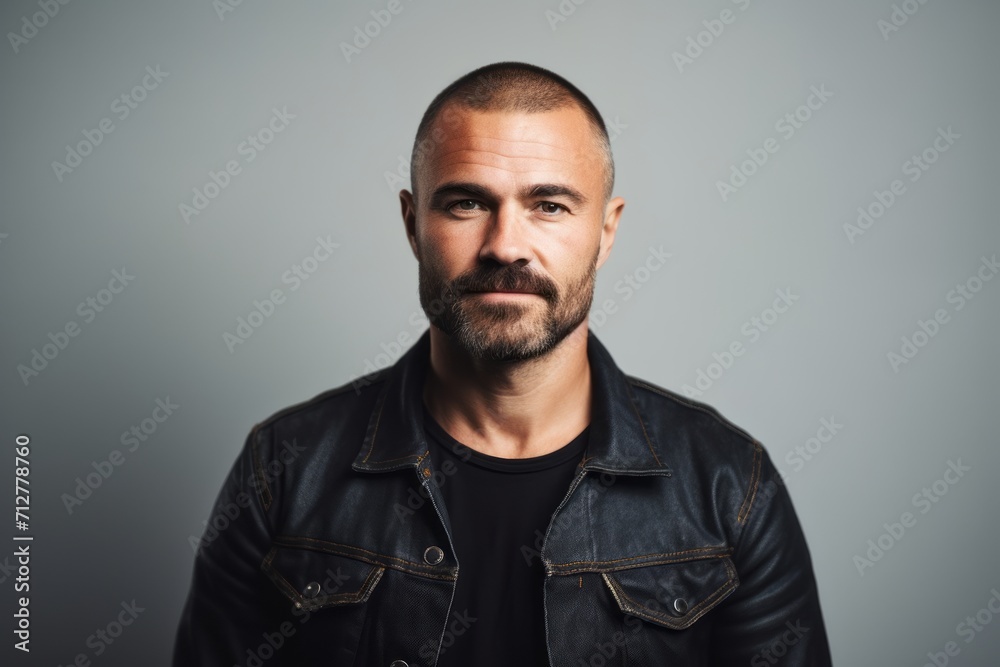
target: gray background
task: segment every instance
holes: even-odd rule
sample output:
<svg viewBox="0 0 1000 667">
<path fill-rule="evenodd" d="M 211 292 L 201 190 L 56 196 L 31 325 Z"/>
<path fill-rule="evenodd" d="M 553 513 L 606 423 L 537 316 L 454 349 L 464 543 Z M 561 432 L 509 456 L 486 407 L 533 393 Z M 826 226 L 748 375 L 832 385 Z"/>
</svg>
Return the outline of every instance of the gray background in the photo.
<svg viewBox="0 0 1000 667">
<path fill-rule="evenodd" d="M 1000 102 L 997 87 L 999 4 L 988 0 L 910 1 L 906 24 L 884 35 L 877 22 L 891 20 L 892 2 L 608 2 L 525 2 L 402 1 L 402 9 L 349 63 L 342 50 L 387 2 L 279 3 L 247 0 L 223 14 L 210 0 L 152 3 L 121 0 L 62 5 L 16 52 L 9 33 L 3 47 L 3 162 L 0 252 L 2 437 L 7 459 L 0 481 L 3 498 L 13 495 L 13 438 L 31 436 L 32 654 L 2 648 L 7 664 L 67 664 L 83 652 L 97 665 L 166 664 L 194 560 L 188 537 L 200 535 L 219 487 L 251 426 L 278 409 L 359 376 L 401 333 L 420 334 L 415 261 L 404 236 L 394 182 L 385 175 L 405 168 L 419 116 L 435 94 L 457 76 L 486 63 L 514 58 L 551 68 L 581 87 L 615 127 L 616 193 L 628 200 L 614 250 L 599 274 L 595 305 L 613 299 L 615 312 L 591 326 L 625 371 L 679 392 L 709 370 L 717 376 L 699 397 L 761 440 L 784 473 L 811 547 L 835 661 L 843 665 L 920 665 L 955 640 L 954 665 L 992 665 L 1000 654 L 1000 617 L 968 638 L 958 627 L 1000 591 L 997 472 L 999 279 L 987 283 L 960 311 L 947 295 L 1000 250 L 995 208 Z M 166 397 L 180 407 L 70 514 L 62 500 Z M 287 300 L 232 353 L 222 337 L 277 287 Z M 850 242 L 844 227 L 897 177 L 907 188 L 879 220 Z M 243 170 L 187 225 L 178 209 L 234 158 Z M 725 202 L 716 185 L 770 137 L 781 147 Z M 145 611 L 98 657 L 86 639 L 133 599 Z M 341 245 L 295 292 L 281 276 L 312 251 L 319 235 Z M 60 182 L 52 167 L 106 117 L 115 129 Z M 25 384 L 17 370 L 72 320 L 81 332 Z M 917 522 L 862 574 L 854 560 L 908 510 Z M 123 267 L 136 278 L 90 323 L 76 311 Z M 295 117 L 251 163 L 237 149 L 285 106 Z M 894 369 L 888 360 L 940 308 L 949 318 L 909 362 Z M 915 183 L 902 170 L 949 126 L 959 137 Z M 970 469 L 924 514 L 912 499 L 958 460 Z M 812 85 L 833 94 L 787 140 L 774 123 L 806 102 Z M 147 65 L 169 73 L 124 120 L 110 106 L 142 81 Z M 674 57 L 727 8 L 735 19 L 691 62 L 679 68 Z M 771 306 L 777 289 L 788 289 L 799 299 L 754 341 L 742 327 Z M 40 8 L 36 1 L 16 0 L 0 9 L 0 28 L 18 33 Z M 825 417 L 844 425 L 809 461 L 793 462 Z M 12 638 L 13 576 L 1 573 L 4 601 L 3 637 Z M 642 273 L 651 245 L 673 255 L 659 271 Z M 735 340 L 746 348 L 727 369 L 709 366 Z M 646 281 L 627 298 L 621 282 L 628 274 Z"/>
</svg>

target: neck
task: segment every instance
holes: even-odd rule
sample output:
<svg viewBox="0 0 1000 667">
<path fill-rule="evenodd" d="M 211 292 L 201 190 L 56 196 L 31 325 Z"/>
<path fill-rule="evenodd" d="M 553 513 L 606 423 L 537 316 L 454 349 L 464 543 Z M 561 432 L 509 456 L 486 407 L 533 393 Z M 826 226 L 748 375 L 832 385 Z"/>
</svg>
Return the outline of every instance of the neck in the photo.
<svg viewBox="0 0 1000 667">
<path fill-rule="evenodd" d="M 551 351 L 540 357 L 519 362 L 495 362 L 471 357 L 435 325 L 430 327 L 430 361 L 423 394 L 424 403 L 435 420 L 458 441 L 481 453 L 504 458 L 528 458 L 550 453 L 567 444 L 584 430 L 590 421 L 591 397 L 591 377 L 587 351 L 588 323 L 586 319 Z"/>
</svg>

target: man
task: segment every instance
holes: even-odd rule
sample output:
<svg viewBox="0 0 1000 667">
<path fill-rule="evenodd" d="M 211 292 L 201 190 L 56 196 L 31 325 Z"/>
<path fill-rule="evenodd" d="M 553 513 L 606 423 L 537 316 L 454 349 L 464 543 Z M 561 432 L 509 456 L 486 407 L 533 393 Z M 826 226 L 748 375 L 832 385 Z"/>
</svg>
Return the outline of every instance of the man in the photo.
<svg viewBox="0 0 1000 667">
<path fill-rule="evenodd" d="M 404 229 L 419 266 L 419 295 L 431 326 L 394 366 L 276 413 L 252 429 L 216 503 L 215 516 L 197 555 L 191 590 L 178 632 L 174 665 L 530 666 L 651 665 L 828 665 L 831 661 L 809 554 L 787 492 L 762 445 L 712 410 L 621 371 L 587 326 L 596 273 L 611 251 L 625 201 L 612 195 L 614 171 L 607 131 L 595 106 L 572 84 L 545 69 L 519 63 L 499 63 L 478 69 L 454 82 L 431 103 L 418 128 L 412 159 L 412 191 L 400 192 Z"/>
</svg>

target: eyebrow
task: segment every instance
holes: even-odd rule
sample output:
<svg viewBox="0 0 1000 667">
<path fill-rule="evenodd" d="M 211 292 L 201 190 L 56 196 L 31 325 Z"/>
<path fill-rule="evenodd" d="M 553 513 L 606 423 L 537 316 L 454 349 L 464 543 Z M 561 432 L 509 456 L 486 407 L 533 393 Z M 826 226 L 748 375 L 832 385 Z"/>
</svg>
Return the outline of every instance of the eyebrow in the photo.
<svg viewBox="0 0 1000 667">
<path fill-rule="evenodd" d="M 450 195 L 462 195 L 490 200 L 495 200 L 500 198 L 488 188 L 473 182 L 452 181 L 442 184 L 431 193 L 430 202 L 431 206 L 439 205 L 444 198 Z M 521 199 L 565 196 L 576 205 L 584 205 L 589 200 L 579 191 L 566 185 L 550 183 L 531 185 L 522 189 L 518 194 Z"/>
</svg>

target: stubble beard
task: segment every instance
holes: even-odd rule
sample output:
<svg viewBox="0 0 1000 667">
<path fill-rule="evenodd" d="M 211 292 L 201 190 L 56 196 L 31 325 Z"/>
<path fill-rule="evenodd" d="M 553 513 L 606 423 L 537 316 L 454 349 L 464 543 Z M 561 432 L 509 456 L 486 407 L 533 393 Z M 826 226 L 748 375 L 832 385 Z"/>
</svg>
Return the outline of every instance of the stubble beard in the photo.
<svg viewBox="0 0 1000 667">
<path fill-rule="evenodd" d="M 469 355 L 478 359 L 504 363 L 524 361 L 542 356 L 550 352 L 586 318 L 591 308 L 595 285 L 598 249 L 585 272 L 560 292 L 550 280 L 513 265 L 489 267 L 483 265 L 451 281 L 445 281 L 436 270 L 423 261 L 419 266 L 419 289 L 421 305 L 428 319 Z M 466 286 L 532 289 L 541 295 L 506 302 L 488 301 L 466 292 Z"/>
</svg>

